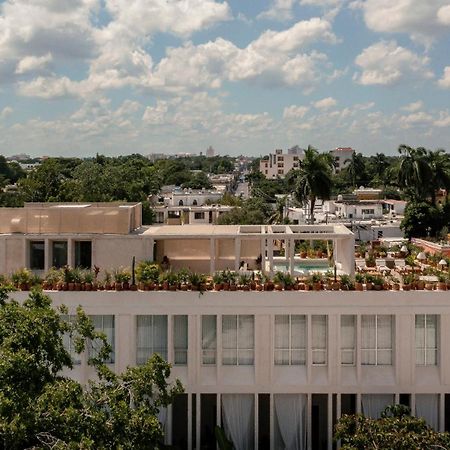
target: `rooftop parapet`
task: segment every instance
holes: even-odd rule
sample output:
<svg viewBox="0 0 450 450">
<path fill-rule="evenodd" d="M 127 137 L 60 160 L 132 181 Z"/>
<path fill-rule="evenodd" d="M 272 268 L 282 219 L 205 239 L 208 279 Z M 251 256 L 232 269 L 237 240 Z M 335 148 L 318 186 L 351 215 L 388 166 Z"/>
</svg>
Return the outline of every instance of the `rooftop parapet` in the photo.
<svg viewBox="0 0 450 450">
<path fill-rule="evenodd" d="M 57 234 L 78 233 L 101 234 L 128 234 L 142 226 L 142 203 L 26 203 L 24 208 L 0 208 L 0 234 L 7 234 L 17 233 L 22 234 Z"/>
</svg>

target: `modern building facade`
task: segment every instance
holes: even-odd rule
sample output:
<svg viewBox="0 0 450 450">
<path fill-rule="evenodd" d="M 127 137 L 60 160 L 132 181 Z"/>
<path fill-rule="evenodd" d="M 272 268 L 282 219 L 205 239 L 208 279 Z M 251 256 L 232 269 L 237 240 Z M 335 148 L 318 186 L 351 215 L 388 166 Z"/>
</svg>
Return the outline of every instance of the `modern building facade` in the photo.
<svg viewBox="0 0 450 450">
<path fill-rule="evenodd" d="M 113 348 L 109 365 L 120 372 L 130 365 L 142 364 L 156 351 L 173 365 L 172 377 L 182 381 L 186 391 L 159 417 L 166 429 L 166 442 L 182 449 L 215 449 L 214 425 L 222 425 L 238 450 L 265 449 L 333 450 L 332 429 L 340 414 L 360 412 L 376 418 L 387 404 L 400 403 L 410 406 L 414 413 L 425 418 L 437 430 L 450 430 L 450 295 L 443 291 L 279 291 L 265 292 L 249 291 L 187 292 L 175 291 L 122 292 L 108 291 L 86 292 L 48 291 L 56 305 L 65 304 L 73 315 L 80 304 L 91 317 L 97 329 L 104 331 Z M 159 261 L 166 255 L 174 269 L 187 267 L 205 274 L 228 268 L 238 270 L 243 261 L 250 272 L 255 269 L 260 254 L 262 269 L 269 273 L 279 270 L 295 273 L 299 260 L 296 253 L 296 241 L 323 239 L 333 243 L 333 263 L 339 271 L 352 274 L 354 267 L 354 234 L 341 225 L 281 226 L 168 226 L 142 227 L 140 221 L 140 205 L 71 204 L 44 205 L 0 209 L 0 272 L 9 273 L 24 265 L 39 273 L 51 267 L 66 264 L 105 268 L 130 265 L 132 257 Z M 74 355 L 74 368 L 69 375 L 85 383 L 93 374 L 85 355 Z M 24 300 L 26 292 L 15 292 L 13 297 Z"/>
<path fill-rule="evenodd" d="M 346 167 L 347 167 L 351 160 L 352 156 L 355 151 L 350 147 L 339 147 L 330 151 L 330 152 L 334 158 L 335 172 L 339 172 Z"/>
<path fill-rule="evenodd" d="M 299 168 L 299 162 L 304 158 L 304 150 L 296 146 L 288 150 L 288 151 L 285 155 L 282 149 L 276 149 L 275 153 L 271 153 L 260 161 L 260 172 L 265 175 L 269 179 L 274 179 L 278 177 L 284 178 L 290 170 Z"/>
</svg>

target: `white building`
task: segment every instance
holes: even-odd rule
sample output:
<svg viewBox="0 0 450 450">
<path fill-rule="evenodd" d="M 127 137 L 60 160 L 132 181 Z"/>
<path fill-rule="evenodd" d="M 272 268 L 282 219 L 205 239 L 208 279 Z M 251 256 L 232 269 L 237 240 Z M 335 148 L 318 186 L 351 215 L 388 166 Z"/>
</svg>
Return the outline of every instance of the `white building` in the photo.
<svg viewBox="0 0 450 450">
<path fill-rule="evenodd" d="M 201 206 L 207 203 L 215 203 L 223 197 L 223 192 L 215 190 L 197 190 L 185 189 L 183 190 L 179 189 L 175 189 L 170 192 L 165 194 L 159 200 L 159 202 L 166 206 Z"/>
<path fill-rule="evenodd" d="M 331 200 L 329 201 L 325 201 L 323 210 L 326 213 L 334 214 L 338 219 L 350 219 L 354 220 L 369 219 L 378 219 L 383 218 L 383 206 L 381 202 L 377 201 L 353 201 Z"/>
<path fill-rule="evenodd" d="M 335 149 L 330 151 L 330 152 L 334 158 L 335 164 L 335 172 L 339 172 L 348 165 L 350 160 L 351 160 L 352 156 L 355 151 L 350 147 L 339 147 Z"/>
<path fill-rule="evenodd" d="M 203 224 L 214 224 L 223 213 L 231 211 L 234 207 L 222 205 L 216 205 L 193 206 L 157 206 L 153 208 L 156 218 L 155 223 L 158 224 L 176 225 Z"/>
<path fill-rule="evenodd" d="M 176 291 L 122 292 L 106 291 L 90 292 L 48 291 L 56 305 L 65 304 L 74 315 L 78 304 L 91 316 L 97 329 L 105 332 L 113 348 L 109 363 L 114 370 L 122 371 L 128 366 L 142 363 L 155 352 L 162 354 L 173 366 L 173 377 L 182 380 L 185 390 L 160 418 L 165 426 L 167 443 L 186 449 L 215 449 L 214 425 L 223 425 L 238 450 L 265 449 L 333 449 L 332 427 L 341 414 L 359 412 L 376 418 L 387 404 L 400 403 L 410 406 L 413 413 L 423 417 L 437 430 L 450 430 L 450 310 L 449 293 L 439 291 L 343 291 L 207 292 L 203 293 Z M 0 209 L 0 273 L 9 273 L 23 265 L 39 272 L 57 264 L 109 267 L 129 264 L 131 257 L 159 260 L 167 255 L 173 268 L 187 267 L 209 273 L 228 267 L 238 269 L 242 260 L 253 270 L 255 256 L 262 255 L 263 265 L 271 273 L 279 263 L 273 249 L 283 240 L 285 251 L 282 262 L 291 273 L 298 261 L 295 248 L 299 240 L 329 239 L 333 244 L 335 264 L 344 272 L 354 273 L 354 235 L 341 225 L 281 226 L 179 226 L 141 227 L 139 205 L 125 204 L 44 205 Z M 94 374 L 83 356 L 76 359 L 70 375 L 84 383 Z M 16 292 L 13 297 L 24 300 L 26 293 Z"/>
<path fill-rule="evenodd" d="M 299 168 L 299 162 L 304 158 L 304 150 L 296 146 L 288 150 L 287 154 L 283 154 L 282 148 L 275 150 L 275 153 L 271 153 L 260 161 L 260 172 L 264 174 L 266 178 L 273 179 L 279 177 L 283 179 L 290 170 Z"/>
</svg>

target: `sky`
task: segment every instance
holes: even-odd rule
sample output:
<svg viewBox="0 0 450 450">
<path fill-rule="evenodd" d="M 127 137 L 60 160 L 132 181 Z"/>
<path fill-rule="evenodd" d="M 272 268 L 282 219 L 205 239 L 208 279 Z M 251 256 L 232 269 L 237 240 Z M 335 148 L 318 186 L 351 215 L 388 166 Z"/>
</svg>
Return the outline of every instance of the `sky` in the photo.
<svg viewBox="0 0 450 450">
<path fill-rule="evenodd" d="M 169 154 L 181 152 L 199 153 L 212 145 L 218 154 L 260 156 L 279 148 L 312 145 L 322 151 L 349 146 L 366 155 L 378 153 L 396 155 L 399 144 L 450 150 L 450 0 L 177 0 L 0 0 L 0 154 L 9 155 L 25 152 L 33 156 L 79 156 L 164 153 Z"/>
</svg>

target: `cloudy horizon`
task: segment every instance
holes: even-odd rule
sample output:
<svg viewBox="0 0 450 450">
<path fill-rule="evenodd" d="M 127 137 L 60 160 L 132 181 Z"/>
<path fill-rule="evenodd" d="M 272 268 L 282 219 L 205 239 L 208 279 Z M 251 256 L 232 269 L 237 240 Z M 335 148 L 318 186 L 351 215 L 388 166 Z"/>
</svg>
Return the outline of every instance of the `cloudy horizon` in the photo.
<svg viewBox="0 0 450 450">
<path fill-rule="evenodd" d="M 221 154 L 260 156 L 278 148 L 312 145 L 324 151 L 341 146 L 352 147 L 366 155 L 378 153 L 395 154 L 399 144 L 449 149 L 450 135 L 450 1 L 446 0 L 273 0 L 254 1 L 173 0 L 0 0 L 0 154 L 10 155 L 23 152 L 36 156 L 91 156 L 98 152 L 109 155 L 189 152 L 198 153 L 211 145 Z"/>
</svg>

